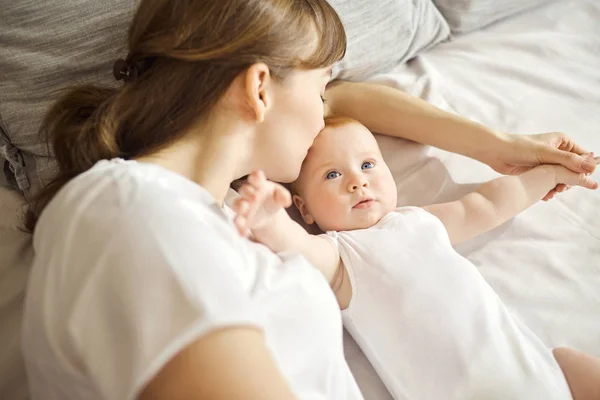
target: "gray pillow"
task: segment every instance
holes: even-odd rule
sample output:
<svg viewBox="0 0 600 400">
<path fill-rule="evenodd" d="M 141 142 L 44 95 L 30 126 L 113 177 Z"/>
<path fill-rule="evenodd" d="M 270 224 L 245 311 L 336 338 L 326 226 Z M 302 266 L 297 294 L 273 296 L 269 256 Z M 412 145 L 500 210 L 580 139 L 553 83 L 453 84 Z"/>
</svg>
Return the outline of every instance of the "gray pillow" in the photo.
<svg viewBox="0 0 600 400">
<path fill-rule="evenodd" d="M 5 1 L 0 8 L 0 128 L 0 172 L 7 176 L 1 180 L 4 185 L 11 184 L 25 194 L 33 193 L 54 175 L 55 165 L 47 148 L 38 135 L 40 123 L 48 107 L 57 97 L 56 90 L 78 83 L 91 83 L 103 85 L 117 85 L 112 75 L 112 65 L 114 60 L 125 55 L 127 28 L 138 1 L 132 0 L 21 0 L 17 1 Z"/>
<path fill-rule="evenodd" d="M 537 7 L 550 2 L 549 0 L 433 0 L 436 6 L 447 20 L 452 32 L 456 34 L 465 33 L 484 27 L 500 20 L 531 8 Z"/>
<path fill-rule="evenodd" d="M 365 79 L 377 73 L 386 71 L 414 57 L 423 51 L 448 38 L 450 32 L 447 23 L 430 0 L 329 0 L 340 16 L 344 24 L 348 39 L 347 55 L 334 69 L 334 78 L 357 81 Z"/>
<path fill-rule="evenodd" d="M 16 192 L 0 187 L 0 288 L 0 351 L 0 398 L 8 400 L 25 400 L 29 398 L 24 361 L 21 354 L 20 343 L 21 324 L 23 313 L 24 295 L 31 263 L 33 258 L 33 248 L 31 244 L 31 236 L 19 229 L 21 222 L 20 218 L 24 199 Z"/>
</svg>

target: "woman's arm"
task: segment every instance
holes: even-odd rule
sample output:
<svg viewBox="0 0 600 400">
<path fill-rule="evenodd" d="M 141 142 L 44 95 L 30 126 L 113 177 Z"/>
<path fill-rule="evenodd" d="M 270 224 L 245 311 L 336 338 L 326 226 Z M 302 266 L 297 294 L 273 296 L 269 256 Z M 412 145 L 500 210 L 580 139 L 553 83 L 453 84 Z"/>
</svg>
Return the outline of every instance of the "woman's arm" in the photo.
<svg viewBox="0 0 600 400">
<path fill-rule="evenodd" d="M 577 144 L 566 135 L 561 133 L 549 133 L 534 135 L 514 135 L 496 132 L 480 124 L 442 110 L 420 99 L 393 88 L 371 83 L 356 83 L 336 81 L 331 83 L 326 90 L 325 96 L 330 113 L 345 115 L 358 120 L 374 132 L 404 138 L 433 146 L 470 157 L 488 165 L 498 172 L 504 174 L 519 174 L 541 164 L 559 164 L 579 173 L 594 172 L 595 164 L 581 156 L 591 152 Z"/>
<path fill-rule="evenodd" d="M 508 140 L 508 135 L 496 133 L 482 125 L 442 110 L 420 99 L 393 88 L 378 84 L 345 82 L 336 81 L 329 85 L 325 95 L 329 111 L 333 114 L 339 114 L 348 116 L 358 120 L 371 131 L 402 138 L 437 147 L 451 152 L 459 153 L 478 160 L 482 153 L 496 149 Z"/>
<path fill-rule="evenodd" d="M 253 399 L 276 400 L 292 400 L 296 398 L 278 369 L 264 341 L 263 333 L 255 328 L 243 327 L 218 330 L 199 339 L 180 352 L 164 366 L 142 391 L 137 400 L 238 400 Z"/>
</svg>

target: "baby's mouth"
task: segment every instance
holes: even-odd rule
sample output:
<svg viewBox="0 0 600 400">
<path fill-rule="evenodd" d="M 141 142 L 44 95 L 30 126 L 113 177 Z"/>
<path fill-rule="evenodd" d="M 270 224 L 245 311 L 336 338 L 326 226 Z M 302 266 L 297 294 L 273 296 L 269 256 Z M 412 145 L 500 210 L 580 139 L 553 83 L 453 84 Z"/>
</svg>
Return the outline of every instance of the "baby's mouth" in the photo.
<svg viewBox="0 0 600 400">
<path fill-rule="evenodd" d="M 351 208 L 356 209 L 363 209 L 371 207 L 375 202 L 376 201 L 372 198 L 368 197 L 364 198 L 361 198 L 358 203 L 357 203 Z"/>
</svg>

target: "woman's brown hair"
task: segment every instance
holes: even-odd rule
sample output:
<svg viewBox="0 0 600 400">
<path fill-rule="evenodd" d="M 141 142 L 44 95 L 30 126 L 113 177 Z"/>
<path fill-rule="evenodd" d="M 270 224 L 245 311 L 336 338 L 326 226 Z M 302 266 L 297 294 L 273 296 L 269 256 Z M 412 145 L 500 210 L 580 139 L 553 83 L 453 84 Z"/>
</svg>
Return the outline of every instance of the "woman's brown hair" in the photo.
<svg viewBox="0 0 600 400">
<path fill-rule="evenodd" d="M 49 110 L 42 125 L 42 131 L 57 160 L 59 170 L 56 178 L 36 195 L 29 204 L 25 224 L 27 230 L 32 231 L 42 210 L 60 189 L 73 178 L 92 167 L 99 160 L 119 157 L 130 159 L 153 153 L 180 139 L 200 119 L 208 114 L 238 75 L 253 64 L 262 62 L 267 65 L 273 78 L 282 82 L 290 71 L 296 68 L 310 69 L 327 67 L 343 57 L 346 47 L 346 38 L 341 21 L 331 6 L 323 0 L 142 0 L 129 29 L 127 65 L 135 67 L 125 76 L 127 83 L 117 89 L 88 86 L 74 87 L 64 94 Z M 315 40 L 315 31 L 319 42 L 309 57 L 299 58 Z"/>
</svg>

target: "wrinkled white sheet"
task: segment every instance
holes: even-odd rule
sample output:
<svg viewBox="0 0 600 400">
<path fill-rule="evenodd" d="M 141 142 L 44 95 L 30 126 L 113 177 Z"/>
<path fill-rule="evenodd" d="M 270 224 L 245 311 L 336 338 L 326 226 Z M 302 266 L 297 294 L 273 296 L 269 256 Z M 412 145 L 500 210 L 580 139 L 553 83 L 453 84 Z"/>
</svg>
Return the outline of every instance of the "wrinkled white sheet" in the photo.
<svg viewBox="0 0 600 400">
<path fill-rule="evenodd" d="M 387 74 L 374 77 L 373 81 L 396 87 L 421 97 L 447 110 L 455 112 L 505 132 L 528 133 L 564 131 L 590 150 L 600 154 L 600 3 L 596 0 L 566 0 L 509 19 L 487 29 L 456 38 L 427 52 L 411 62 Z M 547 203 L 541 202 L 497 229 L 459 247 L 458 251 L 472 261 L 514 314 L 549 346 L 571 346 L 600 357 L 600 190 L 594 192 L 576 188 Z M 402 140 L 382 137 L 380 142 L 398 183 L 400 205 L 421 205 L 455 199 L 472 190 L 480 183 L 497 176 L 490 168 L 467 158 Z M 346 354 L 366 400 L 383 400 L 391 397 L 354 341 L 346 334 Z M 595 172 L 594 178 L 600 181 L 600 172 Z"/>
</svg>

